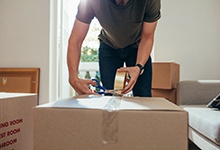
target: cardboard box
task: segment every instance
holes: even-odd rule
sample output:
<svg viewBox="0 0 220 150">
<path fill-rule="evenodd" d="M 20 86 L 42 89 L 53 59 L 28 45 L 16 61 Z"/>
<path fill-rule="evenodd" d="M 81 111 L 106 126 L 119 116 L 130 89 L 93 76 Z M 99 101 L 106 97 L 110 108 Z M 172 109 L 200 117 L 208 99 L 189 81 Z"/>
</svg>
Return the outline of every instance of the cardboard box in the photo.
<svg viewBox="0 0 220 150">
<path fill-rule="evenodd" d="M 188 134 L 187 136 L 188 119 L 187 112 L 170 102 L 162 98 L 139 98 L 135 97 L 129 98 L 124 97 L 120 99 L 108 96 L 99 97 L 95 96 L 78 98 L 77 97 L 65 99 L 39 106 L 34 109 L 34 150 L 147 150 L 145 149 L 154 150 L 188 150 Z"/>
<path fill-rule="evenodd" d="M 172 62 L 155 62 L 153 63 L 152 64 L 152 72 L 153 70 L 152 79 L 152 88 L 155 89 L 172 89 L 176 88 L 178 81 L 179 83 L 180 75 L 180 68 L 179 64 Z"/>
<path fill-rule="evenodd" d="M 33 148 L 33 115 L 32 108 L 37 105 L 37 95 L 35 94 L 28 94 L 8 93 L 0 93 L 0 150 L 32 150 Z"/>
<path fill-rule="evenodd" d="M 0 68 L 0 81 L 3 81 L 1 82 L 0 83 L 0 92 L 21 93 L 38 93 L 39 91 L 39 81 L 40 69 L 38 68 Z"/>
<path fill-rule="evenodd" d="M 174 103 L 175 105 L 176 103 L 176 89 L 167 90 L 165 89 L 152 89 L 152 97 L 162 97 Z"/>
</svg>

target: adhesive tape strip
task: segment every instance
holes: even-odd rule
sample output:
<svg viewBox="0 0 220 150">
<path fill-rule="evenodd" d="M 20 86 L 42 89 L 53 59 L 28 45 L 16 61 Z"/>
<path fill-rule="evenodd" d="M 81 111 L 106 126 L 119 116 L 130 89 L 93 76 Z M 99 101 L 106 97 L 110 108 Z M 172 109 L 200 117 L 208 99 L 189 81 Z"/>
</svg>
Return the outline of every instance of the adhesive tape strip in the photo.
<svg viewBox="0 0 220 150">
<path fill-rule="evenodd" d="M 105 106 L 103 112 L 102 132 L 102 140 L 104 144 L 116 143 L 118 141 L 119 133 L 118 134 L 119 129 L 118 125 L 119 119 L 119 109 L 122 98 L 123 97 L 112 97 Z"/>
<path fill-rule="evenodd" d="M 123 89 L 125 86 L 126 80 L 126 76 L 127 72 L 118 72 L 117 70 L 114 83 L 114 90 L 121 89 Z"/>
</svg>

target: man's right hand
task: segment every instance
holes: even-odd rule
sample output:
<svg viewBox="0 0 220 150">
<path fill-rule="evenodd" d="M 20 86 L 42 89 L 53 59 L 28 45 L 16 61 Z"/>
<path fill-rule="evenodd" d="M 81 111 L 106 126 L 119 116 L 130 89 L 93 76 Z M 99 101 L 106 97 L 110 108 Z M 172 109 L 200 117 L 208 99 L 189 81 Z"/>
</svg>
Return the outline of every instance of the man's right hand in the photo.
<svg viewBox="0 0 220 150">
<path fill-rule="evenodd" d="M 80 77 L 71 77 L 71 76 L 70 74 L 69 81 L 69 82 L 74 89 L 79 95 L 88 94 L 95 94 L 95 92 L 93 92 L 93 91 L 89 89 L 89 85 L 96 85 L 96 82 L 91 80 L 83 79 L 78 78 Z"/>
</svg>

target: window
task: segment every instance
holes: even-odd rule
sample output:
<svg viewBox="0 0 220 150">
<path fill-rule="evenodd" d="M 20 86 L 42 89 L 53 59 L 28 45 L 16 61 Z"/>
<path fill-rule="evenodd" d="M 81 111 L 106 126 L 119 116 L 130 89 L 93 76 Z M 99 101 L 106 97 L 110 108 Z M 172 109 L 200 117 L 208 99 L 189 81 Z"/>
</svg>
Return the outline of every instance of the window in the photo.
<svg viewBox="0 0 220 150">
<path fill-rule="evenodd" d="M 90 28 L 86 37 L 83 43 L 82 48 L 81 58 L 81 62 L 98 62 L 98 58 L 97 54 L 99 43 L 98 38 L 97 38 L 100 32 L 101 28 L 101 27 L 97 19 L 93 19 L 92 24 L 91 22 Z M 77 13 L 77 7 L 80 1 L 81 0 L 67 0 L 64 9 L 65 14 L 64 15 L 66 16 L 64 22 L 68 23 L 68 29 L 69 34 L 70 34 L 73 24 L 75 17 Z"/>
</svg>

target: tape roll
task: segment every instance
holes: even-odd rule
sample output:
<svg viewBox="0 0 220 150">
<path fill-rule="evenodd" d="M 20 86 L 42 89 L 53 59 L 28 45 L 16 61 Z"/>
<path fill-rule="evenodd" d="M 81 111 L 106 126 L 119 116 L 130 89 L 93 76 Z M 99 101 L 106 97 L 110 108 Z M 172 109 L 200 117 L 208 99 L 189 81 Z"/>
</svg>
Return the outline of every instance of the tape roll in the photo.
<svg viewBox="0 0 220 150">
<path fill-rule="evenodd" d="M 117 70 L 115 77 L 114 86 L 114 90 L 124 89 L 122 88 L 124 88 L 126 84 L 126 80 L 127 72 L 118 72 Z"/>
</svg>

